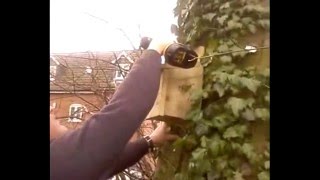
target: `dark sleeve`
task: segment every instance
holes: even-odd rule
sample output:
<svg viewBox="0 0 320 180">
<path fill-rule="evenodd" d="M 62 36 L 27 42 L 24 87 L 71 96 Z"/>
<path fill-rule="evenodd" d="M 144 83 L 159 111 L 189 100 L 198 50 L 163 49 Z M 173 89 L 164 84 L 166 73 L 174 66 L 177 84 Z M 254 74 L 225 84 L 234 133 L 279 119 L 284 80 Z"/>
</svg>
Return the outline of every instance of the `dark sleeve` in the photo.
<svg viewBox="0 0 320 180">
<path fill-rule="evenodd" d="M 104 106 L 100 112 L 94 115 L 80 128 L 68 133 L 52 142 L 50 145 L 50 180 L 87 180 L 98 179 L 103 174 L 107 174 L 112 175 L 112 169 L 127 143 L 131 137 L 150 111 L 155 101 L 159 87 L 161 71 L 161 57 L 159 53 L 153 50 L 146 50 L 134 65 L 124 81 L 115 93 L 108 105 Z"/>
<path fill-rule="evenodd" d="M 148 144 L 145 139 L 141 138 L 133 142 L 129 142 L 121 154 L 118 158 L 116 163 L 113 165 L 111 173 L 108 172 L 108 171 L 102 176 L 101 176 L 99 180 L 104 180 L 111 177 L 110 176 L 110 175 L 114 175 L 119 173 L 127 168 L 131 167 L 132 166 L 140 160 L 144 155 L 148 153 Z"/>
</svg>

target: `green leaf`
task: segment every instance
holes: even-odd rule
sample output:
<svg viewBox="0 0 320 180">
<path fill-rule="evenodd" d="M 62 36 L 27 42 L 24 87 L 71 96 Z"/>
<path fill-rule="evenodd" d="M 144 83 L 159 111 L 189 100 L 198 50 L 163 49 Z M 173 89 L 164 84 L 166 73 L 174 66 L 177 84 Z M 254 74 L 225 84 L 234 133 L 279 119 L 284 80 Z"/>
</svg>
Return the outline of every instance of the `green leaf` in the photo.
<svg viewBox="0 0 320 180">
<path fill-rule="evenodd" d="M 257 108 L 256 110 L 255 108 L 255 113 L 256 117 L 260 118 L 265 121 L 265 120 L 269 120 L 270 114 L 268 109 L 264 108 Z"/>
<path fill-rule="evenodd" d="M 219 146 L 219 142 L 217 141 L 212 141 L 212 142 L 209 147 L 211 153 L 213 157 L 216 157 L 219 153 L 219 148 L 220 150 Z"/>
<path fill-rule="evenodd" d="M 192 101 L 196 101 L 199 100 L 202 96 L 203 91 L 201 90 L 203 89 L 201 89 L 193 91 L 190 97 L 191 102 Z"/>
<path fill-rule="evenodd" d="M 268 91 L 264 99 L 265 99 L 266 102 L 270 102 L 270 92 Z"/>
<path fill-rule="evenodd" d="M 217 20 L 221 26 L 222 25 L 223 25 L 226 20 L 228 17 L 229 16 L 225 14 L 225 15 L 218 17 Z"/>
<path fill-rule="evenodd" d="M 202 136 L 200 139 L 201 143 L 201 147 L 206 148 L 207 147 L 207 143 L 209 140 L 206 136 Z"/>
<path fill-rule="evenodd" d="M 258 160 L 258 156 L 254 151 L 254 149 L 252 145 L 248 143 L 244 143 L 242 146 L 242 150 L 241 148 L 243 154 L 247 156 L 246 157 L 250 160 L 249 161 L 252 163 L 256 162 Z"/>
<path fill-rule="evenodd" d="M 242 117 L 247 120 L 250 121 L 256 120 L 255 119 L 255 112 L 254 114 L 253 110 L 249 109 L 247 109 L 242 113 Z"/>
<path fill-rule="evenodd" d="M 219 9 L 221 10 L 225 9 L 230 8 L 230 2 L 225 2 L 227 3 L 222 4 Z"/>
<path fill-rule="evenodd" d="M 231 119 L 233 118 L 225 114 L 221 114 L 223 115 L 214 116 L 212 120 L 212 123 L 213 127 L 217 128 L 217 129 L 221 130 L 229 125 L 234 119 Z"/>
<path fill-rule="evenodd" d="M 236 125 L 231 127 L 230 127 L 224 132 L 223 137 L 226 139 L 236 138 L 240 137 L 238 138 L 243 138 L 245 134 L 247 131 L 247 126 L 243 125 Z"/>
<path fill-rule="evenodd" d="M 270 161 L 265 161 L 264 166 L 266 170 L 267 168 L 267 171 L 270 167 Z"/>
<path fill-rule="evenodd" d="M 186 116 L 186 120 L 193 120 L 198 118 L 199 115 L 200 117 L 201 111 L 200 109 L 195 109 L 193 110 L 188 112 Z"/>
<path fill-rule="evenodd" d="M 256 80 L 244 77 L 241 77 L 240 80 L 241 84 L 248 88 L 248 89 L 254 93 L 256 93 L 257 89 L 261 84 L 261 82 Z"/>
<path fill-rule="evenodd" d="M 229 48 L 228 47 L 226 44 L 223 44 L 221 45 L 216 49 L 220 52 L 224 52 L 228 51 Z"/>
<path fill-rule="evenodd" d="M 206 180 L 215 180 L 219 178 L 221 176 L 219 174 L 214 171 L 209 171 L 211 172 L 207 173 L 207 177 L 208 179 Z"/>
<path fill-rule="evenodd" d="M 239 22 L 240 18 L 238 15 L 234 14 L 232 14 L 232 19 L 237 22 L 238 20 Z"/>
<path fill-rule="evenodd" d="M 270 70 L 271 69 L 267 68 L 262 72 L 262 75 L 266 77 L 270 77 Z"/>
<path fill-rule="evenodd" d="M 223 171 L 227 166 L 228 164 L 228 160 L 227 162 L 226 158 L 222 157 L 218 157 L 216 160 L 216 167 L 219 172 Z"/>
<path fill-rule="evenodd" d="M 224 55 L 220 57 L 220 60 L 224 63 L 230 63 L 232 61 L 232 57 L 228 55 Z"/>
<path fill-rule="evenodd" d="M 267 158 L 270 158 L 270 153 L 267 151 L 265 151 L 264 154 Z"/>
<path fill-rule="evenodd" d="M 247 105 L 247 103 L 244 99 L 233 97 L 232 97 L 228 99 L 227 105 L 230 107 L 231 107 L 233 114 L 237 117 L 239 117 L 239 111 L 243 110 Z"/>
<path fill-rule="evenodd" d="M 225 91 L 225 90 L 221 84 L 222 83 L 215 83 L 213 87 L 215 91 L 216 90 L 218 93 L 220 98 L 221 97 L 224 95 Z"/>
<path fill-rule="evenodd" d="M 248 27 L 249 31 L 253 34 L 256 33 L 256 29 L 255 25 L 251 24 L 249 24 Z"/>
<path fill-rule="evenodd" d="M 172 144 L 174 148 L 175 146 L 176 148 L 179 147 L 183 147 L 184 146 L 186 142 L 185 138 L 179 138 Z"/>
<path fill-rule="evenodd" d="M 198 161 L 198 166 L 197 168 L 199 173 L 203 174 L 204 173 L 210 170 L 211 168 L 211 164 L 209 160 L 210 159 L 203 159 L 205 160 Z"/>
<path fill-rule="evenodd" d="M 258 24 L 262 27 L 266 29 L 269 29 L 270 25 L 270 20 L 269 19 L 265 19 L 263 20 L 258 20 Z"/>
<path fill-rule="evenodd" d="M 202 18 L 207 20 L 212 21 L 212 20 L 216 15 L 216 13 L 209 13 L 202 15 Z"/>
<path fill-rule="evenodd" d="M 242 24 L 237 22 L 233 20 L 229 20 L 227 23 L 227 27 L 229 30 L 241 28 L 244 26 Z"/>
<path fill-rule="evenodd" d="M 248 24 L 252 22 L 253 21 L 251 17 L 245 17 L 241 19 L 241 22 L 245 24 Z"/>
<path fill-rule="evenodd" d="M 202 160 L 204 157 L 207 151 L 206 149 L 202 148 L 198 148 L 192 152 L 192 155 L 193 159 L 198 160 Z"/>
<path fill-rule="evenodd" d="M 195 129 L 195 131 L 196 135 L 201 136 L 208 133 L 209 129 L 209 128 L 206 124 L 202 123 L 201 123 L 197 124 L 197 125 Z"/>
<path fill-rule="evenodd" d="M 270 173 L 268 171 L 264 171 L 258 174 L 258 180 L 270 180 Z"/>
<path fill-rule="evenodd" d="M 177 173 L 176 175 L 175 173 L 174 180 L 184 180 L 188 179 L 187 175 L 183 173 Z"/>
<path fill-rule="evenodd" d="M 209 95 L 207 91 L 204 91 L 202 96 L 204 99 L 208 98 Z"/>
<path fill-rule="evenodd" d="M 244 180 L 243 176 L 242 178 L 242 173 L 238 171 L 234 172 L 234 180 Z"/>
</svg>

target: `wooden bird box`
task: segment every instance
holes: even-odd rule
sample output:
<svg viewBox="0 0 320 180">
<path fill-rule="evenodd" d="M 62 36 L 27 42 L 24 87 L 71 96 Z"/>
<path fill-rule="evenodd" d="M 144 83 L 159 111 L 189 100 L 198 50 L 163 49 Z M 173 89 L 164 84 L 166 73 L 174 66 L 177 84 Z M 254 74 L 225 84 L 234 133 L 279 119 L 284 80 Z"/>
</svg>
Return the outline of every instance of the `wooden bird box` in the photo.
<svg viewBox="0 0 320 180">
<path fill-rule="evenodd" d="M 181 120 L 185 119 L 186 115 L 189 111 L 191 107 L 191 103 L 190 98 L 191 94 L 196 90 L 202 89 L 203 81 L 203 67 L 198 59 L 198 61 L 195 67 L 189 69 L 185 69 L 165 64 L 162 67 L 162 71 L 160 85 L 157 97 L 154 105 L 147 117 L 147 119 L 151 119 L 163 121 L 170 121 Z M 197 54 L 203 54 L 204 48 L 201 48 L 200 52 L 196 50 Z"/>
</svg>

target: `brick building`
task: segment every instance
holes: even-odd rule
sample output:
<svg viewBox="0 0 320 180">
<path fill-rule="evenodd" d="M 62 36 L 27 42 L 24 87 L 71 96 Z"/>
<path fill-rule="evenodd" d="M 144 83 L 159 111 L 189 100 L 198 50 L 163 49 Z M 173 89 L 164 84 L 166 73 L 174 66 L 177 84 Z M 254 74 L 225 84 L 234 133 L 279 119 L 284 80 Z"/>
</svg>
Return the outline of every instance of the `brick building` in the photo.
<svg viewBox="0 0 320 180">
<path fill-rule="evenodd" d="M 118 52 L 89 52 L 60 54 L 52 54 L 50 58 L 50 107 L 62 124 L 70 128 L 76 127 L 106 104 L 111 97 L 115 89 L 122 81 L 135 60 L 139 56 L 139 52 L 135 51 L 120 51 Z"/>
</svg>

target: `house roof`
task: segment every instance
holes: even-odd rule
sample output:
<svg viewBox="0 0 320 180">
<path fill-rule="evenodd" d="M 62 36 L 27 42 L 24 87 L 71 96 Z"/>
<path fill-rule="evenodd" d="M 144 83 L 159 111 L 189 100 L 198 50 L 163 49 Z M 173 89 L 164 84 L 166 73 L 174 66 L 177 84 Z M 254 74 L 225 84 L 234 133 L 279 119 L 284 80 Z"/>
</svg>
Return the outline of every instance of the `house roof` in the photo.
<svg viewBox="0 0 320 180">
<path fill-rule="evenodd" d="M 51 54 L 50 59 L 50 67 L 55 65 L 56 71 L 50 72 L 50 91 L 70 92 L 93 91 L 91 92 L 110 90 L 114 89 L 114 84 L 113 79 L 117 68 L 116 63 L 131 63 L 140 56 L 140 51 L 128 51 L 100 52 L 87 52 L 71 53 L 55 54 Z"/>
</svg>

